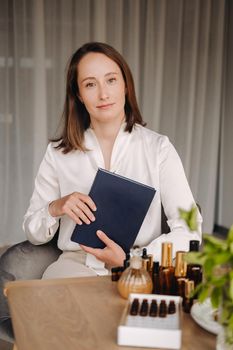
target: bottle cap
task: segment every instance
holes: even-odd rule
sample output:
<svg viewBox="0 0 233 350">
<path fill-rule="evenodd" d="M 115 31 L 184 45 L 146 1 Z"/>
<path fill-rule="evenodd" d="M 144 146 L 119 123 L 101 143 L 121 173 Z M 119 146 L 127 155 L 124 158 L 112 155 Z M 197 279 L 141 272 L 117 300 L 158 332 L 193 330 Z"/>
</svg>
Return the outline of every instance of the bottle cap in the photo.
<svg viewBox="0 0 233 350">
<path fill-rule="evenodd" d="M 147 259 L 148 258 L 147 253 L 147 249 L 145 248 L 143 248 L 142 253 L 142 257 L 143 259 Z"/>
<path fill-rule="evenodd" d="M 187 261 L 186 263 L 185 258 L 186 252 L 182 251 L 177 251 L 176 254 L 176 259 L 175 272 L 175 276 L 178 277 L 185 277 L 187 273 Z"/>
<path fill-rule="evenodd" d="M 189 251 L 199 251 L 199 247 L 200 243 L 198 240 L 190 240 L 189 245 Z"/>
<path fill-rule="evenodd" d="M 163 242 L 162 245 L 162 261 L 161 263 L 162 267 L 168 267 L 172 266 L 172 243 L 170 242 Z"/>
</svg>

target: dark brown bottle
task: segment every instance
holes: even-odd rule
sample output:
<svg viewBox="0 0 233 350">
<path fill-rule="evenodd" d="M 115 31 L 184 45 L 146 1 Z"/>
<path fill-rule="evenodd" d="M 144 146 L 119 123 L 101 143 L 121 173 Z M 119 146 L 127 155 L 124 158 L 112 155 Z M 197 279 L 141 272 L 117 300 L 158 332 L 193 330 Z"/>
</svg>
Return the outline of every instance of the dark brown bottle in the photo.
<svg viewBox="0 0 233 350">
<path fill-rule="evenodd" d="M 159 282 L 160 284 L 159 277 L 159 262 L 157 261 L 155 262 L 153 262 L 152 277 L 153 288 L 152 291 L 153 294 L 160 294 L 160 286 Z"/>
<path fill-rule="evenodd" d="M 194 281 L 194 287 L 196 288 L 198 284 L 200 284 L 202 281 L 202 266 L 198 264 L 188 264 L 187 267 L 187 278 Z M 198 252 L 199 250 L 199 246 L 200 242 L 197 240 L 192 240 L 190 241 L 189 250 L 190 252 L 195 251 L 193 252 Z M 195 299 L 197 296 L 198 295 L 195 295 Z"/>
<path fill-rule="evenodd" d="M 148 315 L 148 312 L 149 308 L 147 299 L 143 299 L 140 309 L 140 316 L 144 316 L 144 317 Z"/>
<path fill-rule="evenodd" d="M 159 307 L 159 317 L 163 317 L 162 318 L 167 316 L 167 311 L 168 313 L 166 301 L 165 300 L 161 300 Z"/>
<path fill-rule="evenodd" d="M 170 300 L 168 307 L 168 314 L 175 314 L 176 312 L 176 305 L 174 301 L 175 300 Z"/>
<path fill-rule="evenodd" d="M 175 293 L 175 285 L 174 268 L 172 264 L 172 243 L 170 242 L 163 242 L 162 245 L 162 251 L 161 264 L 159 272 L 159 278 L 160 294 L 174 295 Z"/>
<path fill-rule="evenodd" d="M 135 298 L 132 303 L 130 309 L 130 315 L 135 316 L 138 314 L 139 308 L 139 299 L 137 298 Z"/>
<path fill-rule="evenodd" d="M 152 299 L 150 307 L 149 315 L 152 317 L 156 317 L 158 314 L 158 308 L 157 301 L 153 299 Z"/>
</svg>

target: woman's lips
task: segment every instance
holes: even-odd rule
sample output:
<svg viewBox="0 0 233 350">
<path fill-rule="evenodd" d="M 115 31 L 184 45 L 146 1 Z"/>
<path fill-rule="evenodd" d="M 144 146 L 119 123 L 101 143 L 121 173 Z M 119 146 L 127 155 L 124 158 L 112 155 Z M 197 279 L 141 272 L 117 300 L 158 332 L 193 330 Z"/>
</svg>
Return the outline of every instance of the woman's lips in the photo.
<svg viewBox="0 0 233 350">
<path fill-rule="evenodd" d="M 114 105 L 114 103 L 109 103 L 111 104 L 106 104 L 97 106 L 98 109 L 107 109 Z"/>
</svg>

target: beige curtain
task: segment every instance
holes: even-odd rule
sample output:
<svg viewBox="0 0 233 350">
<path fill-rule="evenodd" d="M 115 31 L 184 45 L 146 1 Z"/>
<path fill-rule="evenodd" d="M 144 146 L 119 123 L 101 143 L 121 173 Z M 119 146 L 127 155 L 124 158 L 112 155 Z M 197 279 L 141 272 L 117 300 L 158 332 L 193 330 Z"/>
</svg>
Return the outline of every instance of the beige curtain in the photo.
<svg viewBox="0 0 233 350">
<path fill-rule="evenodd" d="M 228 0 L 0 0 L 0 142 L 0 214 L 1 218 L 0 237 L 0 244 L 13 243 L 24 239 L 21 224 L 33 189 L 35 176 L 49 137 L 54 136 L 60 119 L 64 98 L 65 70 L 69 56 L 83 43 L 94 40 L 107 42 L 115 47 L 124 55 L 132 70 L 135 80 L 137 94 L 142 113 L 150 128 L 169 136 L 180 154 L 192 189 L 197 202 L 201 205 L 204 218 L 204 230 L 211 232 L 216 217 L 224 224 L 223 207 L 220 202 L 216 205 L 217 187 L 219 191 L 218 201 L 224 202 L 227 189 L 217 185 L 217 179 L 221 177 L 218 167 L 219 153 L 226 164 L 229 160 L 229 147 L 219 149 L 221 130 L 229 125 L 229 121 L 222 126 L 222 115 L 223 95 L 232 85 L 232 80 L 225 83 L 226 67 L 226 57 L 231 40 L 225 40 L 230 34 L 226 30 L 229 20 L 228 10 L 231 6 Z M 230 105 L 227 101 L 224 115 L 230 115 Z"/>
</svg>

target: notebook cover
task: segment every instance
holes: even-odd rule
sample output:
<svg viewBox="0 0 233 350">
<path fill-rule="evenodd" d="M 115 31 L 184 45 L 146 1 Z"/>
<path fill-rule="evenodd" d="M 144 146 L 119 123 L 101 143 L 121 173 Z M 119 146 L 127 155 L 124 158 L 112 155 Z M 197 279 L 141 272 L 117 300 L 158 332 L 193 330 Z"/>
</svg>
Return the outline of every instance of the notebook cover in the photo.
<svg viewBox="0 0 233 350">
<path fill-rule="evenodd" d="M 76 225 L 71 237 L 71 240 L 81 244 L 95 248 L 104 248 L 105 244 L 97 237 L 96 230 L 102 230 L 113 240 L 127 252 L 133 245 L 156 191 L 154 188 L 108 171 L 99 168 L 89 194 L 97 206 L 97 211 L 94 213 L 96 220 L 88 225 L 84 223 L 81 225 Z"/>
</svg>

